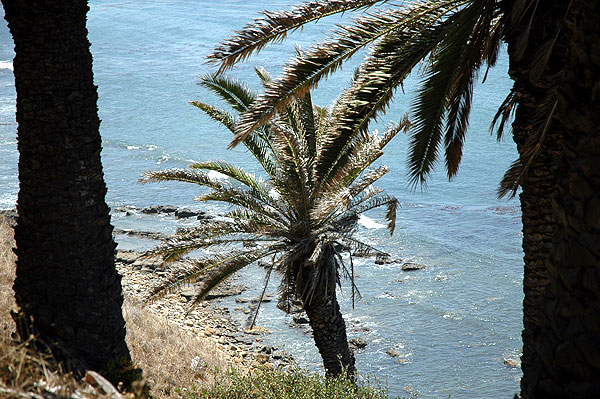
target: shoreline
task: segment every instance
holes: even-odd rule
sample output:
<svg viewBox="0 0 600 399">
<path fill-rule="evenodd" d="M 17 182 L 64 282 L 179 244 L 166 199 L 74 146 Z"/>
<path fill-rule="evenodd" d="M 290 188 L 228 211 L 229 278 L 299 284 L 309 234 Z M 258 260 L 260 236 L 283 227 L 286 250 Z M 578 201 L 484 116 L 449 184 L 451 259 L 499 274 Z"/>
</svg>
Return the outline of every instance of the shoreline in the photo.
<svg viewBox="0 0 600 399">
<path fill-rule="evenodd" d="M 129 250 L 117 250 L 115 258 L 116 269 L 122 277 L 123 297 L 139 302 L 141 306 L 180 328 L 188 331 L 205 340 L 217 350 L 226 354 L 233 364 L 245 367 L 285 368 L 293 363 L 292 355 L 276 347 L 264 344 L 262 336 L 272 333 L 268 328 L 256 326 L 251 330 L 245 329 L 230 317 L 230 310 L 220 304 L 220 298 L 238 295 L 245 291 L 246 287 L 229 283 L 218 289 L 209 297 L 194 307 L 186 317 L 188 305 L 195 294 L 193 286 L 184 288 L 147 304 L 143 302 L 151 290 L 158 282 L 167 278 L 172 270 L 177 268 L 178 264 L 163 266 L 161 260 L 150 258 L 140 259 L 143 253 Z"/>
</svg>

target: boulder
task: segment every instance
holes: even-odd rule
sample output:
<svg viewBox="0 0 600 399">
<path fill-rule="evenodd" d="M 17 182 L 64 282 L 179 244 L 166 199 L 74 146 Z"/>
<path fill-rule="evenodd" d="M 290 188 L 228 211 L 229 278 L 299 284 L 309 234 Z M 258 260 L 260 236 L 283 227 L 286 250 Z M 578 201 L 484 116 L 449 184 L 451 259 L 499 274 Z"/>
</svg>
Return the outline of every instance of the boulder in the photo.
<svg viewBox="0 0 600 399">
<path fill-rule="evenodd" d="M 165 205 L 154 205 L 141 209 L 142 213 L 149 214 L 157 214 L 170 213 L 174 213 L 177 209 L 177 207 L 168 205 L 164 206 Z"/>
<path fill-rule="evenodd" d="M 424 269 L 427 267 L 424 265 L 413 262 L 407 262 L 403 264 L 401 268 L 404 271 L 414 271 Z"/>
<path fill-rule="evenodd" d="M 358 337 L 354 337 L 349 339 L 349 345 L 354 348 L 359 349 L 365 348 L 367 346 L 367 342 L 365 339 Z"/>
<path fill-rule="evenodd" d="M 402 263 L 402 259 L 396 258 L 386 257 L 382 257 L 384 258 L 377 258 L 375 261 L 376 264 L 380 265 L 389 264 Z"/>
<path fill-rule="evenodd" d="M 193 211 L 187 208 L 182 208 L 175 210 L 175 217 L 179 219 L 193 217 L 197 217 L 199 213 L 197 211 Z"/>
</svg>

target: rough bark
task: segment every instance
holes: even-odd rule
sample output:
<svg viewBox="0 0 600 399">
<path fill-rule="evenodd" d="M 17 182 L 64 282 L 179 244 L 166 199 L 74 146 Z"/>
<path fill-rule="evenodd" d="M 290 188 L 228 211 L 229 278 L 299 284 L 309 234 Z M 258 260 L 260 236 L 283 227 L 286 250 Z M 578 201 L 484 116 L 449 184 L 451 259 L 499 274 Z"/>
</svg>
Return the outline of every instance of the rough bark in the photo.
<svg viewBox="0 0 600 399">
<path fill-rule="evenodd" d="M 349 348 L 346 331 L 346 326 L 339 307 L 334 291 L 333 295 L 325 297 L 323 292 L 316 293 L 309 305 L 306 305 L 305 308 L 313 334 L 316 345 L 322 358 L 327 375 L 337 376 L 342 374 L 345 368 L 348 377 L 354 379 L 356 374 L 355 363 L 355 359 Z"/>
<path fill-rule="evenodd" d="M 600 2 L 575 0 L 572 5 L 569 16 L 564 20 L 564 29 L 569 50 L 566 59 L 566 67 L 557 87 L 558 117 L 564 125 L 563 149 L 559 164 L 559 187 L 554 206 L 556 217 L 551 266 L 549 272 L 551 283 L 544 307 L 542 344 L 537 348 L 544 367 L 534 388 L 534 397 L 539 398 L 600 398 L 600 392 L 600 35 Z"/>
<path fill-rule="evenodd" d="M 561 1 L 548 2 L 536 8 L 534 2 L 528 2 L 527 11 L 516 25 L 510 20 L 515 2 L 505 1 L 503 5 L 510 28 L 505 38 L 508 45 L 509 61 L 509 74 L 514 81 L 518 104 L 513 125 L 513 137 L 523 165 L 529 160 L 530 140 L 549 122 L 538 152 L 521 183 L 521 192 L 520 196 L 523 230 L 524 271 L 523 288 L 524 292 L 523 311 L 523 341 L 521 393 L 523 398 L 532 398 L 531 390 L 543 364 L 535 352 L 541 336 L 541 314 L 549 281 L 548 270 L 551 266 L 551 256 L 553 233 L 553 219 L 552 203 L 557 191 L 556 163 L 561 151 L 560 144 L 564 127 L 556 118 L 548 119 L 555 102 L 553 86 L 556 75 L 564 66 L 560 43 L 555 46 L 546 66 L 538 78 L 532 71 L 537 61 L 535 55 L 539 49 L 554 39 L 559 29 L 559 21 L 564 15 L 566 4 Z M 524 51 L 520 53 L 520 41 L 525 34 L 528 38 Z"/>
<path fill-rule="evenodd" d="M 121 309 L 122 302 L 121 279 L 114 267 L 114 244 L 108 206 L 105 201 L 106 190 L 100 158 L 101 144 L 97 111 L 97 88 L 93 85 L 92 64 L 86 26 L 87 2 L 73 0 L 15 1 L 3 0 L 5 15 L 15 43 L 14 73 L 17 96 L 17 107 L 20 192 L 17 205 L 19 217 L 15 232 L 17 260 L 17 273 L 14 289 L 20 310 L 19 332 L 23 340 L 33 331 L 60 358 L 76 370 L 87 368 L 103 371 L 116 361 L 130 361 L 130 356 L 125 341 L 125 327 Z"/>
<path fill-rule="evenodd" d="M 298 289 L 297 294 L 303 294 L 302 301 L 303 307 L 308 317 L 313 333 L 313 338 L 322 358 L 326 374 L 330 376 L 339 376 L 345 369 L 347 378 L 354 380 L 356 375 L 355 358 L 349 348 L 345 325 L 336 296 L 337 266 L 334 256 L 334 248 L 326 248 L 321 263 L 315 267 L 308 267 L 304 264 L 299 266 L 294 275 L 298 277 L 295 283 Z"/>
</svg>

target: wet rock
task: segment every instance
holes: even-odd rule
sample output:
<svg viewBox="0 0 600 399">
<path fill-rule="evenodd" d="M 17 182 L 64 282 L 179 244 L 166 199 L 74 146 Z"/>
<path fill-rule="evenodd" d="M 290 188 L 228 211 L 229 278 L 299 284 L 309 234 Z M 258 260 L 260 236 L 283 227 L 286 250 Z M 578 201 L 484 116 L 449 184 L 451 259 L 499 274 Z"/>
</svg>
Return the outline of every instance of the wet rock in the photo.
<svg viewBox="0 0 600 399">
<path fill-rule="evenodd" d="M 179 219 L 192 217 L 196 217 L 200 214 L 204 214 L 204 212 L 198 211 L 193 211 L 187 208 L 183 208 L 175 210 L 175 217 Z"/>
<path fill-rule="evenodd" d="M 520 368 L 521 366 L 521 360 L 519 359 L 509 358 L 505 358 L 503 362 L 507 367 L 514 368 Z"/>
<path fill-rule="evenodd" d="M 131 236 L 148 239 L 165 241 L 169 239 L 169 236 L 163 233 L 157 232 L 140 231 L 136 230 L 120 229 L 115 228 L 113 231 L 113 234 L 118 235 L 126 235 Z"/>
<path fill-rule="evenodd" d="M 174 206 L 168 205 L 153 205 L 155 206 L 150 206 L 142 209 L 141 212 L 147 214 L 159 214 L 172 213 L 176 212 L 178 208 Z"/>
<path fill-rule="evenodd" d="M 349 339 L 349 345 L 357 349 L 361 349 L 366 347 L 367 346 L 367 342 L 365 339 L 358 337 L 354 337 Z"/>
<path fill-rule="evenodd" d="M 424 269 L 427 267 L 424 265 L 413 262 L 406 262 L 401 267 L 403 271 L 414 271 Z"/>
<path fill-rule="evenodd" d="M 384 258 L 379 258 L 375 260 L 375 263 L 379 265 L 389 264 L 402 263 L 402 259 L 396 258 L 386 257 Z"/>
<path fill-rule="evenodd" d="M 304 315 L 294 315 L 293 318 L 292 317 L 294 323 L 299 324 L 309 324 L 309 322 L 308 318 Z"/>
<path fill-rule="evenodd" d="M 391 349 L 389 349 L 385 352 L 391 357 L 401 357 L 402 355 L 402 354 L 398 352 Z"/>
</svg>

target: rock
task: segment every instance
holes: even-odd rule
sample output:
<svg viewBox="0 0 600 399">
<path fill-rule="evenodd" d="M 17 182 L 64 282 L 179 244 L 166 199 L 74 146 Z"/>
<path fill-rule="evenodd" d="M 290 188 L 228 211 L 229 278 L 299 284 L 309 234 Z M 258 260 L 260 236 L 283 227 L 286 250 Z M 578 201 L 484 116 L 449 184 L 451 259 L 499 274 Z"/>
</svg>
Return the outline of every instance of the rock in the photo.
<svg viewBox="0 0 600 399">
<path fill-rule="evenodd" d="M 141 209 L 142 213 L 149 214 L 158 214 L 169 213 L 173 213 L 177 211 L 177 207 L 168 205 L 164 206 L 165 205 L 153 205 L 155 206 L 151 206 Z"/>
<path fill-rule="evenodd" d="M 180 294 L 188 301 L 193 299 L 197 294 L 197 290 L 193 287 L 186 287 L 180 290 Z"/>
<path fill-rule="evenodd" d="M 210 336 L 216 333 L 216 329 L 212 327 L 208 326 L 207 326 L 204 331 L 204 335 L 206 336 Z"/>
<path fill-rule="evenodd" d="M 210 215 L 209 215 L 202 211 L 198 211 L 198 213 L 196 219 L 199 220 L 206 220 L 213 219 L 214 217 Z"/>
<path fill-rule="evenodd" d="M 272 333 L 273 332 L 269 329 L 261 326 L 255 326 L 252 328 L 248 328 L 243 331 L 247 334 L 257 335 L 268 334 Z"/>
<path fill-rule="evenodd" d="M 401 268 L 404 271 L 414 271 L 424 269 L 427 267 L 424 265 L 412 262 L 407 262 L 403 264 Z"/>
<path fill-rule="evenodd" d="M 367 346 L 367 342 L 365 339 L 358 337 L 354 337 L 350 339 L 349 340 L 349 345 L 357 349 L 361 349 L 366 347 Z"/>
<path fill-rule="evenodd" d="M 263 364 L 263 367 L 267 368 L 268 370 L 272 370 L 274 369 L 274 365 L 272 363 L 268 362 L 267 362 Z"/>
<path fill-rule="evenodd" d="M 139 257 L 133 262 L 132 267 L 139 269 L 145 268 L 154 270 L 155 269 L 160 267 L 164 264 L 163 263 L 162 259 L 159 257 Z"/>
<path fill-rule="evenodd" d="M 113 231 L 113 235 L 125 235 L 148 239 L 164 241 L 168 240 L 170 237 L 164 233 L 156 232 L 141 231 L 135 230 L 119 229 L 115 228 Z"/>
<path fill-rule="evenodd" d="M 199 213 L 200 212 L 189 210 L 191 209 L 186 208 L 182 208 L 180 209 L 176 209 L 175 212 L 175 217 L 179 219 L 193 217 L 197 217 Z"/>
<path fill-rule="evenodd" d="M 121 263 L 127 264 L 131 264 L 133 263 L 140 257 L 141 253 L 133 251 L 127 250 L 117 250 L 115 256 L 115 261 Z"/>
<path fill-rule="evenodd" d="M 392 357 L 401 357 L 402 355 L 402 354 L 391 349 L 388 349 L 385 353 Z"/>
<path fill-rule="evenodd" d="M 260 354 L 256 354 L 255 357 L 258 362 L 263 364 L 269 361 L 270 357 L 270 356 L 266 354 L 262 354 L 258 353 Z"/>
<path fill-rule="evenodd" d="M 520 359 L 506 358 L 503 361 L 505 365 L 511 368 L 520 368 L 521 366 L 521 361 Z"/>
<path fill-rule="evenodd" d="M 375 264 L 381 265 L 388 264 L 402 263 L 402 259 L 396 258 L 386 257 L 384 258 L 379 258 L 375 260 Z"/>
<path fill-rule="evenodd" d="M 269 355 L 273 352 L 275 348 L 271 346 L 267 345 L 264 345 L 260 350 L 261 353 L 265 353 Z"/>
<path fill-rule="evenodd" d="M 309 324 L 309 320 L 303 315 L 294 315 L 293 318 L 292 317 L 294 323 L 299 324 Z"/>
<path fill-rule="evenodd" d="M 219 287 L 207 295 L 205 299 L 208 300 L 216 299 L 226 297 L 238 295 L 247 290 L 248 288 L 245 286 L 237 284 L 238 285 L 234 285 Z"/>
</svg>

